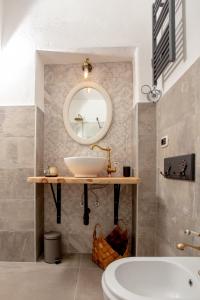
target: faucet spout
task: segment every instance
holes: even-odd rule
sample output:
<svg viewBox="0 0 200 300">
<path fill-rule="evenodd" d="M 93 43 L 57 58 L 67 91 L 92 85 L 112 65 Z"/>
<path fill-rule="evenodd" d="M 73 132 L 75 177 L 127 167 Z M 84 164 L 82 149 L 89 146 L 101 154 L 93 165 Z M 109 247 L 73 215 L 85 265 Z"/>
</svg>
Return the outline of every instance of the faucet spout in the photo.
<svg viewBox="0 0 200 300">
<path fill-rule="evenodd" d="M 98 148 L 103 151 L 106 151 L 108 154 L 108 159 L 107 170 L 108 176 L 112 176 L 110 175 L 114 172 L 116 172 L 116 168 L 113 168 L 111 162 L 111 153 L 112 149 L 109 147 L 103 147 L 96 144 L 92 144 L 94 145 L 91 145 L 91 150 L 94 150 L 94 148 Z"/>
<path fill-rule="evenodd" d="M 196 246 L 186 243 L 179 243 L 176 245 L 177 249 L 182 250 L 182 251 L 186 249 L 184 248 L 191 248 L 197 250 L 199 250 L 200 252 L 200 246 Z"/>
<path fill-rule="evenodd" d="M 91 150 L 94 150 L 94 148 L 98 148 L 103 151 L 111 151 L 111 148 L 107 147 L 103 147 L 99 145 L 95 144 L 94 144 L 92 145 L 91 146 Z"/>
</svg>

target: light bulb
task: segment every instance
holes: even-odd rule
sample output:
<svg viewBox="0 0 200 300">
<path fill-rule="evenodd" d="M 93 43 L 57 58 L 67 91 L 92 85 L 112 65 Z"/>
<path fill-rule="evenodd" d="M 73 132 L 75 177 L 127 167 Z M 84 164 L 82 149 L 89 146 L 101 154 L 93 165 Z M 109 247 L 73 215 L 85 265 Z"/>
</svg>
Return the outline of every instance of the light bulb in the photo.
<svg viewBox="0 0 200 300">
<path fill-rule="evenodd" d="M 88 69 L 86 66 L 84 69 L 84 78 L 87 79 L 88 77 L 88 72 L 89 74 Z"/>
</svg>

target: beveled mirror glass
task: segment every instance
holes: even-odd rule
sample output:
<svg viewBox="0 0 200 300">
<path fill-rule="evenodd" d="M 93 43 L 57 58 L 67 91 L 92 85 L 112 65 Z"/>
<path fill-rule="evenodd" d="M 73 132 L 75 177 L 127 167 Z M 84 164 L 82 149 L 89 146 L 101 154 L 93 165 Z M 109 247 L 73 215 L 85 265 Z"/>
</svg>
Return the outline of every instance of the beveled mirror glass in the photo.
<svg viewBox="0 0 200 300">
<path fill-rule="evenodd" d="M 86 81 L 80 84 L 73 88 L 67 97 L 65 103 L 64 102 L 63 115 L 64 123 L 67 130 L 71 137 L 76 141 L 82 144 L 91 144 L 96 142 L 100 140 L 107 132 L 110 126 L 112 118 L 112 107 L 111 100 L 107 92 L 99 85 L 95 83 Z"/>
</svg>

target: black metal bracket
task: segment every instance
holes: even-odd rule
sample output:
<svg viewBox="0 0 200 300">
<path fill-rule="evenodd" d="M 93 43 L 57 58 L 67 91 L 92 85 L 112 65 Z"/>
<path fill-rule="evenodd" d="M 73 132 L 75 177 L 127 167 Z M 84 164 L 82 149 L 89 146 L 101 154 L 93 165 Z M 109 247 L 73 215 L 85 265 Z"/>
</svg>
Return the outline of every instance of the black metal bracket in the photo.
<svg viewBox="0 0 200 300">
<path fill-rule="evenodd" d="M 88 206 L 88 185 L 86 184 L 84 184 L 84 210 L 83 221 L 84 225 L 89 225 L 89 216 L 90 210 Z"/>
<path fill-rule="evenodd" d="M 58 197 L 56 197 L 52 183 L 50 183 L 51 190 L 53 195 L 54 202 L 56 207 L 57 213 L 57 224 L 61 224 L 61 185 L 60 183 L 56 184 L 57 190 L 56 192 L 57 196 Z"/>
<path fill-rule="evenodd" d="M 114 184 L 114 225 L 117 225 L 118 223 L 118 215 L 119 207 L 120 191 L 120 184 Z"/>
<path fill-rule="evenodd" d="M 50 183 L 51 190 L 52 192 L 55 205 L 57 213 L 57 224 L 61 224 L 61 185 L 60 183 L 56 184 L 56 194 L 52 183 Z M 114 224 L 117 225 L 118 223 L 118 214 L 119 209 L 120 189 L 120 184 L 114 184 Z M 88 206 L 88 185 L 86 184 L 84 184 L 84 208 L 83 221 L 84 225 L 89 225 L 89 219 L 90 209 Z"/>
</svg>

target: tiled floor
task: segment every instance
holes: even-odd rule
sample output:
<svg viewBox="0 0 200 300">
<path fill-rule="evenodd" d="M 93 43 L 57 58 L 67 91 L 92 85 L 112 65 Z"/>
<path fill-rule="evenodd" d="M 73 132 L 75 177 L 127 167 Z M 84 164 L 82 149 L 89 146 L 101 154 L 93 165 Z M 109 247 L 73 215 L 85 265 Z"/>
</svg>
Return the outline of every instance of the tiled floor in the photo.
<svg viewBox="0 0 200 300">
<path fill-rule="evenodd" d="M 103 271 L 92 262 L 89 255 L 82 255 L 75 254 L 69 255 L 63 260 L 62 264 L 57 265 L 47 264 L 43 261 L 36 263 L 0 262 L 0 299 L 5 300 L 85 300 L 103 300 L 103 296 L 101 286 L 101 277 Z"/>
</svg>

